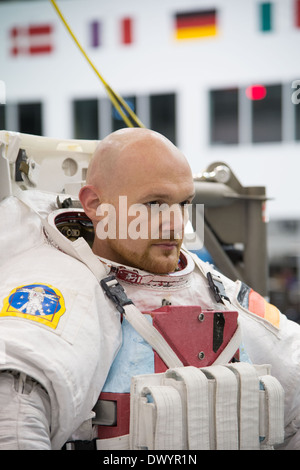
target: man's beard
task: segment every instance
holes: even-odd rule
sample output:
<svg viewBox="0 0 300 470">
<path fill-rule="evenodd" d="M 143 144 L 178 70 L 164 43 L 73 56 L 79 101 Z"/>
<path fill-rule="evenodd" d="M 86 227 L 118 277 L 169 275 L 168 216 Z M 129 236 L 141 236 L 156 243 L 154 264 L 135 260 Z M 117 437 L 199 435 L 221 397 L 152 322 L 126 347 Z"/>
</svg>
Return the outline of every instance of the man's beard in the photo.
<svg viewBox="0 0 300 470">
<path fill-rule="evenodd" d="M 110 239 L 109 242 L 110 247 L 116 254 L 116 258 L 120 264 L 124 264 L 128 266 L 133 267 L 155 274 L 166 274 L 170 272 L 174 272 L 177 268 L 182 240 L 162 240 L 161 244 L 169 242 L 176 241 L 176 246 L 172 251 L 161 249 L 159 259 L 151 253 L 151 248 L 154 244 L 149 244 L 141 255 L 125 247 L 117 240 Z M 159 240 L 155 240 L 155 245 L 160 244 Z M 174 252 L 176 249 L 176 256 L 174 256 Z"/>
</svg>

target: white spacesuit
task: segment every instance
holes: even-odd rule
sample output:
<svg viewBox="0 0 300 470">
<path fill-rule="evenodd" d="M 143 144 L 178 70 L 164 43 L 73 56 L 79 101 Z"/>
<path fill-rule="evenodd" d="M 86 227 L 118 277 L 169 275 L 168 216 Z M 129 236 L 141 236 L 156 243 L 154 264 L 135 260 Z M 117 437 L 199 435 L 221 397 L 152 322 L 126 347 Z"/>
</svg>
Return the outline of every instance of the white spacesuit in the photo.
<svg viewBox="0 0 300 470">
<path fill-rule="evenodd" d="M 151 313 L 165 304 L 176 306 L 200 306 L 204 311 L 237 310 L 239 314 L 239 326 L 241 330 L 241 342 L 239 346 L 239 360 L 257 364 L 271 364 L 273 374 L 285 389 L 285 443 L 277 448 L 292 449 L 300 449 L 300 406 L 300 327 L 280 313 L 278 309 L 265 301 L 262 297 L 240 281 L 234 282 L 214 271 L 212 266 L 200 261 L 193 254 L 183 251 L 181 258 L 183 262 L 183 269 L 168 275 L 153 275 L 136 269 L 102 260 L 103 263 L 109 265 L 112 272 L 126 291 L 128 296 L 141 311 Z M 163 370 L 153 351 L 144 344 L 144 352 L 131 327 L 126 322 L 123 326 L 124 339 L 122 347 L 112 367 L 100 398 L 109 399 L 107 392 L 127 393 L 131 389 L 128 378 L 132 375 L 149 374 Z M 215 273 L 222 282 L 227 296 L 231 302 L 218 303 L 206 279 L 207 272 Z M 205 354 L 198 354 L 196 345 L 194 365 L 201 367 L 207 366 Z M 188 320 L 184 320 L 180 325 L 183 351 L 186 347 L 183 340 Z M 112 436 L 103 425 L 100 429 L 99 436 Z M 168 324 L 172 327 L 172 315 Z M 192 336 L 189 331 L 188 343 Z M 184 316 L 184 310 L 179 313 Z M 216 359 L 211 357 L 211 362 Z"/>
<path fill-rule="evenodd" d="M 101 390 L 104 397 L 106 393 L 127 394 L 131 375 L 148 374 L 161 370 L 162 364 L 155 356 L 153 349 L 126 321 L 122 322 L 123 343 L 121 348 L 121 327 L 120 316 L 113 303 L 106 298 L 95 276 L 91 271 L 104 268 L 107 274 L 113 274 L 124 287 L 128 296 L 142 312 L 151 312 L 163 305 L 188 307 L 200 306 L 203 311 L 238 311 L 242 343 L 238 345 L 240 359 L 259 364 L 271 364 L 272 372 L 285 389 L 285 449 L 299 449 L 300 363 L 299 359 L 300 327 L 289 321 L 274 307 L 270 306 L 257 294 L 240 282 L 233 282 L 220 275 L 229 303 L 224 297 L 220 303 L 208 283 L 207 272 L 218 275 L 210 266 L 199 261 L 186 251 L 182 252 L 181 265 L 178 271 L 169 275 L 154 275 L 98 258 L 89 250 L 88 257 L 91 263 L 89 267 L 61 251 L 66 251 L 63 242 L 58 251 L 51 233 L 44 237 L 38 217 L 15 198 L 9 198 L 1 203 L 1 221 L 11 227 L 10 240 L 6 239 L 7 229 L 0 231 L 4 249 L 1 255 L 0 368 L 4 371 L 20 371 L 36 381 L 46 390 L 51 405 L 50 418 L 51 448 L 60 448 L 72 435 L 76 440 L 76 429 L 87 420 Z M 28 314 L 24 308 L 28 298 L 20 298 L 25 289 L 30 290 L 40 287 L 56 298 L 52 308 L 48 301 L 49 315 L 40 315 L 38 311 Z M 39 209 L 43 215 L 48 213 L 51 205 L 47 197 L 40 202 Z M 205 351 L 197 351 L 195 365 L 202 368 Z M 6 446 L 1 425 L 7 416 L 0 415 L 0 443 Z M 20 235 L 12 222 L 18 219 L 25 232 Z M 32 430 L 23 429 L 33 440 Z M 42 305 L 44 313 L 47 300 L 45 296 Z M 0 401 L 4 395 L 0 388 Z M 31 233 L 30 240 L 25 234 Z M 255 305 L 255 313 L 250 312 Z"/>
</svg>

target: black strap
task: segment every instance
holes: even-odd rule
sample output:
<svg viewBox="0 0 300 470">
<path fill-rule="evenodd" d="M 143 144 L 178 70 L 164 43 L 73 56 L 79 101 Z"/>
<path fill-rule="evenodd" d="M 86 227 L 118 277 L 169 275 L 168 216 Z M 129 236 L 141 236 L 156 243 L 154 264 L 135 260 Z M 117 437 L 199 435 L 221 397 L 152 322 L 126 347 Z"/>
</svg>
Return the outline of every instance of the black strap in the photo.
<svg viewBox="0 0 300 470">
<path fill-rule="evenodd" d="M 100 281 L 101 286 L 108 298 L 112 300 L 115 304 L 117 308 L 120 313 L 124 313 L 124 306 L 133 303 L 127 296 L 124 288 L 120 285 L 115 276 L 110 276 L 105 278 Z"/>
<path fill-rule="evenodd" d="M 230 302 L 230 300 L 227 296 L 222 282 L 220 277 L 215 274 L 208 272 L 207 274 L 207 278 L 209 283 L 209 287 L 210 287 L 213 293 L 215 300 L 219 303 L 223 303 L 223 298 Z"/>
<path fill-rule="evenodd" d="M 70 441 L 66 442 L 62 448 L 62 450 L 97 450 L 96 442 L 97 438 L 92 440 L 78 440 Z"/>
</svg>

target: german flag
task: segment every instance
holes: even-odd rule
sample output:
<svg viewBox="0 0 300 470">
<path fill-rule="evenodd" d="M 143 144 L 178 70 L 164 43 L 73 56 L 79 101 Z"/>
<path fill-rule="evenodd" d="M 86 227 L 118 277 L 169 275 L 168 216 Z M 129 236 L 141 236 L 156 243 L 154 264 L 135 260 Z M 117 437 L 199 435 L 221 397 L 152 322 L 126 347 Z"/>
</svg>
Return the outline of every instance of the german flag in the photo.
<svg viewBox="0 0 300 470">
<path fill-rule="evenodd" d="M 194 39 L 202 38 L 211 36 L 215 36 L 217 33 L 217 26 L 216 9 L 209 9 L 211 10 L 191 11 L 183 13 L 177 13 L 175 16 L 175 36 L 177 40 Z"/>
</svg>

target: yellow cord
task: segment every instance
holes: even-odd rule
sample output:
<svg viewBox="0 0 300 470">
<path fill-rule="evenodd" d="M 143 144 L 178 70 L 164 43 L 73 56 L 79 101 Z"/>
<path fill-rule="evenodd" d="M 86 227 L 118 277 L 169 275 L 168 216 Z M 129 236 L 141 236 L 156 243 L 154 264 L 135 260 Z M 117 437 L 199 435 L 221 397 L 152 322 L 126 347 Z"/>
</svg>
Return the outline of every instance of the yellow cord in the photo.
<svg viewBox="0 0 300 470">
<path fill-rule="evenodd" d="M 50 0 L 55 9 L 65 26 L 75 43 L 81 52 L 96 74 L 104 86 L 107 92 L 112 103 L 121 116 L 124 121 L 128 127 L 135 127 L 133 126 L 141 127 L 145 127 L 138 118 L 122 97 L 116 94 L 100 74 L 92 62 L 89 58 L 79 42 L 75 36 L 54 0 Z M 124 108 L 128 113 L 131 119 L 129 119 L 124 112 L 122 108 Z"/>
</svg>

